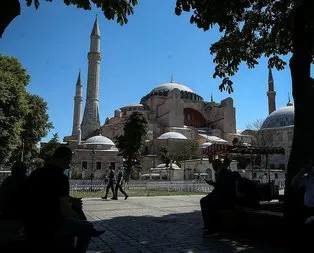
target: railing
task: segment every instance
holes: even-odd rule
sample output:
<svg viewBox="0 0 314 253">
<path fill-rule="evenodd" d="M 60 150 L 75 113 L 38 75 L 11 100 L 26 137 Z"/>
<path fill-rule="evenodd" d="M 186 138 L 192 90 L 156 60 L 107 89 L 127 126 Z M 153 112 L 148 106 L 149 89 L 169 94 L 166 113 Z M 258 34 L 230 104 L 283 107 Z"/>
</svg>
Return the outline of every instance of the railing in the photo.
<svg viewBox="0 0 314 253">
<path fill-rule="evenodd" d="M 174 191 L 197 192 L 201 192 L 199 193 L 210 192 L 213 188 L 204 182 L 190 181 L 164 181 L 166 182 L 158 181 L 131 181 L 125 184 L 126 189 L 133 189 L 156 190 Z M 93 180 L 91 185 L 91 180 L 70 180 L 70 191 L 98 191 L 103 190 L 106 186 L 103 181 L 97 180 Z"/>
</svg>

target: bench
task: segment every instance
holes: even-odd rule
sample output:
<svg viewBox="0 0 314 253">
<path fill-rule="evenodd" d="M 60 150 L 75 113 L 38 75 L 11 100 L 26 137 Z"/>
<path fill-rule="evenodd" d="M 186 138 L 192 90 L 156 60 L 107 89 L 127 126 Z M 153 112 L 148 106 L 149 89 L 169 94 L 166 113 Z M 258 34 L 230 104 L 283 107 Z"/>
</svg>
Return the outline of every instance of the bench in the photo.
<svg viewBox="0 0 314 253">
<path fill-rule="evenodd" d="M 21 221 L 19 220 L 2 220 L 4 219 L 0 220 L 0 252 L 9 252 L 8 250 L 10 249 L 10 251 L 17 250 L 24 250 L 26 247 L 26 242 L 23 231 L 23 226 Z"/>
<path fill-rule="evenodd" d="M 278 243 L 283 243 L 284 237 L 285 226 L 283 213 L 279 211 L 263 210 L 263 203 L 259 207 L 255 208 L 239 207 L 235 207 L 229 210 L 221 210 L 219 219 L 220 217 L 221 230 L 227 232 L 241 236 L 256 238 L 271 242 Z"/>
<path fill-rule="evenodd" d="M 63 240 L 59 240 L 58 242 L 50 240 L 49 238 L 43 239 L 45 240 L 39 239 L 31 240 L 26 240 L 23 227 L 22 221 L 18 220 L 8 220 L 0 219 L 0 252 L 27 252 L 31 250 L 31 252 L 61 252 L 65 252 L 69 253 L 73 252 L 74 247 L 73 246 L 76 242 L 76 238 L 64 238 Z"/>
</svg>

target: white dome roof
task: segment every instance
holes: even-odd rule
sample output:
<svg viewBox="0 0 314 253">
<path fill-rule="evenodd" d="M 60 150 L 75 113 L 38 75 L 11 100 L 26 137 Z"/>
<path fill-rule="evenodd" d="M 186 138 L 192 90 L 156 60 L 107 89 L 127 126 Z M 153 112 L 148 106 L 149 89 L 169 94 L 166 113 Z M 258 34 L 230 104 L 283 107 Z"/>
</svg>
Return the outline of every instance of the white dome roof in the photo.
<svg viewBox="0 0 314 253">
<path fill-rule="evenodd" d="M 98 135 L 99 136 L 95 136 L 88 138 L 84 144 L 89 144 L 106 145 L 110 145 L 114 146 L 115 145 L 113 141 L 108 138 L 104 136 Z"/>
<path fill-rule="evenodd" d="M 157 139 L 180 139 L 185 140 L 188 138 L 186 137 L 182 134 L 177 132 L 167 132 L 163 134 L 158 137 Z"/>
<path fill-rule="evenodd" d="M 265 120 L 263 123 L 262 128 L 262 129 L 273 128 L 278 128 L 282 127 L 293 126 L 294 124 L 294 106 L 292 105 L 288 106 L 286 106 L 278 109 L 270 114 Z"/>
<path fill-rule="evenodd" d="M 152 170 L 165 169 L 166 169 L 166 164 L 162 163 L 164 164 L 160 164 L 158 165 L 154 168 L 152 168 Z M 171 165 L 172 169 L 181 169 L 177 164 L 173 163 Z M 170 162 L 168 166 L 170 167 Z"/>
<path fill-rule="evenodd" d="M 152 90 L 152 92 L 156 91 L 160 91 L 165 90 L 170 91 L 176 88 L 180 90 L 181 91 L 185 91 L 194 93 L 190 88 L 184 85 L 173 82 L 168 82 L 170 83 L 165 83 L 158 86 Z"/>
</svg>

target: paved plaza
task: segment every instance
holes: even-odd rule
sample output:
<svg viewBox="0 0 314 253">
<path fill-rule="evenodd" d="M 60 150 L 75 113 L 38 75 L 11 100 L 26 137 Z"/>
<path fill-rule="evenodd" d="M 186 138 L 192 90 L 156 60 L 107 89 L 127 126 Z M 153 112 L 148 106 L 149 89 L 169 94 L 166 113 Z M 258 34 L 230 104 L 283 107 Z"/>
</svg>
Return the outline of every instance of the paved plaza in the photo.
<svg viewBox="0 0 314 253">
<path fill-rule="evenodd" d="M 152 197 L 131 197 L 126 200 L 120 198 L 117 200 L 84 199 L 84 209 L 89 220 L 93 222 L 97 228 L 105 228 L 106 232 L 101 237 L 92 239 L 88 253 L 105 252 L 166 252 L 170 253 L 179 252 L 209 252 L 216 253 L 231 252 L 260 253 L 264 252 L 271 253 L 276 252 L 280 253 L 286 251 L 268 244 L 254 240 L 247 240 L 224 234 L 213 236 L 209 236 L 204 234 L 199 203 L 201 196 L 193 195 L 195 196 L 174 196 Z"/>
</svg>

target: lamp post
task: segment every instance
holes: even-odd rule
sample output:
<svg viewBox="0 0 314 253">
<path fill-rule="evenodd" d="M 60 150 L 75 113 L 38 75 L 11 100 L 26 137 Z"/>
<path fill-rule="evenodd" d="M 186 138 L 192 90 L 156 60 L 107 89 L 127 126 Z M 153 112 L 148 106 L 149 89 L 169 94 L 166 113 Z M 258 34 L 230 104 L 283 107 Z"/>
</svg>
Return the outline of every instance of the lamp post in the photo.
<svg viewBox="0 0 314 253">
<path fill-rule="evenodd" d="M 90 180 L 91 188 L 90 188 L 92 192 L 93 188 L 92 186 L 93 180 L 94 166 L 94 161 L 95 149 L 93 149 L 92 152 L 92 161 Z"/>
</svg>

